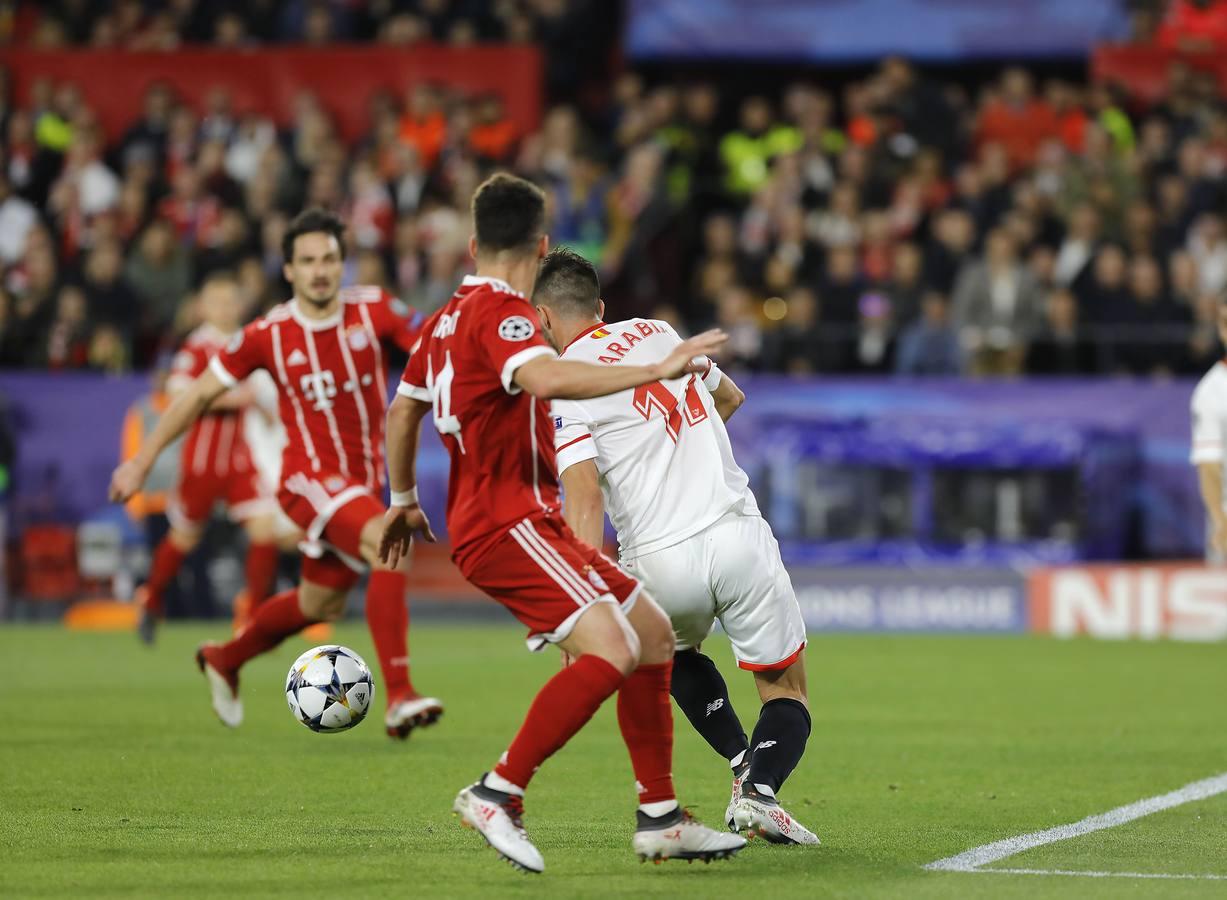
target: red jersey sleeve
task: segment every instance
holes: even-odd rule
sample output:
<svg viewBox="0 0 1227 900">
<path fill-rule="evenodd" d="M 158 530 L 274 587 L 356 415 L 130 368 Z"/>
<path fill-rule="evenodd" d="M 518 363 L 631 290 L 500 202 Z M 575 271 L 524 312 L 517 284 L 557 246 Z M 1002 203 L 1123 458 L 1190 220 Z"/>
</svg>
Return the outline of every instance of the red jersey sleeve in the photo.
<svg viewBox="0 0 1227 900">
<path fill-rule="evenodd" d="M 421 333 L 425 318 L 421 312 L 410 307 L 401 300 L 381 291 L 380 302 L 371 305 L 372 324 L 381 340 L 393 343 L 403 351 L 407 353 L 411 352 Z"/>
<path fill-rule="evenodd" d="M 426 362 L 428 355 L 427 347 L 435 324 L 442 312 L 441 310 L 430 317 L 417 331 L 418 336 L 408 349 L 410 356 L 397 389 L 397 394 L 428 403 L 432 402 L 427 386 L 427 377 Z"/>
<path fill-rule="evenodd" d="M 209 368 L 227 388 L 234 388 L 251 373 L 260 368 L 269 368 L 266 362 L 267 356 L 266 349 L 268 332 L 261 321 L 257 320 L 247 326 L 232 338 L 226 346 L 213 357 L 209 364 Z"/>
<path fill-rule="evenodd" d="M 480 355 L 498 375 L 505 391 L 510 394 L 520 393 L 520 389 L 513 381 L 515 372 L 520 366 L 537 357 L 558 355 L 542 335 L 537 311 L 523 298 L 507 296 L 500 302 L 491 304 L 476 328 L 476 338 Z"/>
</svg>

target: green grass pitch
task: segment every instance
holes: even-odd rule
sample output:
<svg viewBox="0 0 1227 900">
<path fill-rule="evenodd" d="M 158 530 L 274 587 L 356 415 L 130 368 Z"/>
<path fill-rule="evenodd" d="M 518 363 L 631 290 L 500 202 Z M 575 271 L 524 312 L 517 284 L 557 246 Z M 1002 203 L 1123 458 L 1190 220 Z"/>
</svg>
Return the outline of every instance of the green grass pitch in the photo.
<svg viewBox="0 0 1227 900">
<path fill-rule="evenodd" d="M 247 722 L 233 733 L 215 722 L 190 654 L 199 639 L 222 636 L 222 625 L 168 627 L 156 649 L 146 650 L 131 635 L 71 633 L 56 627 L 0 627 L 0 653 L 8 686 L 0 753 L 0 897 L 25 897 L 730 897 L 781 900 L 794 897 L 1207 897 L 1227 894 L 1227 882 L 929 872 L 922 865 L 994 840 L 1070 822 L 1227 770 L 1227 659 L 1222 646 L 1054 641 L 1040 638 L 815 637 L 807 654 L 815 726 L 806 758 L 780 796 L 788 808 L 824 838 L 817 849 L 773 847 L 757 841 L 727 864 L 641 866 L 629 848 L 635 798 L 628 764 L 609 707 L 540 772 L 528 795 L 526 823 L 547 861 L 543 877 L 516 874 L 449 814 L 453 794 L 492 763 L 510 739 L 534 691 L 558 666 L 554 653 L 530 657 L 514 627 L 422 624 L 412 638 L 416 682 L 448 703 L 444 721 L 402 745 L 385 738 L 376 715 L 347 734 L 315 736 L 292 719 L 281 694 L 286 669 L 306 645 L 296 637 L 243 672 Z M 1227 794 L 1020 855 L 996 866 L 1227 876 Z M 681 799 L 712 825 L 721 819 L 729 789 L 726 769 L 678 715 L 675 775 Z M 757 711 L 751 678 L 733 669 L 723 641 L 708 646 L 729 677 L 738 709 L 747 725 Z M 374 662 L 369 638 L 359 624 L 347 624 L 336 637 Z"/>
</svg>

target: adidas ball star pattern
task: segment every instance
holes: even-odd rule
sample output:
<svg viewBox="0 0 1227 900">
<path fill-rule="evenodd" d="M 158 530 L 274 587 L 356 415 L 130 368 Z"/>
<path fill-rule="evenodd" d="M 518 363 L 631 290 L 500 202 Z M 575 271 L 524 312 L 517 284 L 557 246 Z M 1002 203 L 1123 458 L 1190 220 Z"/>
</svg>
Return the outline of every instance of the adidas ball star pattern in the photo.
<svg viewBox="0 0 1227 900">
<path fill-rule="evenodd" d="M 325 645 L 308 650 L 295 661 L 287 676 L 286 699 L 295 718 L 308 728 L 319 733 L 329 733 L 347 730 L 362 721 L 371 705 L 374 689 L 372 676 L 365 662 L 353 650 L 337 645 Z"/>
</svg>

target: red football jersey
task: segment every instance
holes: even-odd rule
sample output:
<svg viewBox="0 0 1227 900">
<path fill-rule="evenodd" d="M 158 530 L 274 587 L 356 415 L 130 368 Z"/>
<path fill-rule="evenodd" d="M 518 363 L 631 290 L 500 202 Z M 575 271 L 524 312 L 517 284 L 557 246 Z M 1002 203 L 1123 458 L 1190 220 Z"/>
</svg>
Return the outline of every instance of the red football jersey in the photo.
<svg viewBox="0 0 1227 900">
<path fill-rule="evenodd" d="M 181 460 L 181 478 L 188 479 L 194 476 L 225 477 L 233 473 L 243 474 L 251 471 L 253 463 L 244 435 L 241 410 L 221 410 L 206 413 L 193 424 L 183 444 Z M 206 324 L 194 330 L 187 338 L 174 358 L 167 386 L 172 393 L 186 386 L 207 368 L 210 360 L 232 337 Z"/>
<path fill-rule="evenodd" d="M 521 519 L 558 511 L 559 501 L 552 423 L 548 403 L 521 392 L 512 380 L 516 368 L 535 357 L 556 355 L 540 333 L 538 314 L 525 297 L 500 280 L 468 276 L 447 304 L 425 323 L 420 344 L 407 365 L 397 392 L 433 405 L 433 419 L 451 458 L 448 505 L 448 529 L 458 565 L 477 556 Z"/>
<path fill-rule="evenodd" d="M 210 367 L 223 383 L 232 387 L 256 369 L 267 369 L 279 387 L 279 413 L 289 435 L 283 454 L 282 482 L 295 473 L 336 473 L 376 491 L 386 482 L 384 463 L 384 421 L 388 394 L 382 341 L 390 341 L 408 352 L 416 341 L 422 317 L 376 287 L 355 287 L 340 291 L 341 307 L 327 320 L 311 320 L 301 313 L 294 298 L 276 307 L 265 316 L 250 324 L 214 357 Z"/>
</svg>

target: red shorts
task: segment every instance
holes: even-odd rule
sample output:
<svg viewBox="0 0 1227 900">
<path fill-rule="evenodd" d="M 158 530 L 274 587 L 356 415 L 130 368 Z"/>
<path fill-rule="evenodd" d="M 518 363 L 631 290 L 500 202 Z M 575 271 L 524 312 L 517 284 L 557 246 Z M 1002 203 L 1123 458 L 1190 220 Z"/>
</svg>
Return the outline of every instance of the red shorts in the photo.
<svg viewBox="0 0 1227 900">
<path fill-rule="evenodd" d="M 522 520 L 477 559 L 463 566 L 462 571 L 468 581 L 504 606 L 529 630 L 528 644 L 531 650 L 541 650 L 546 643 L 558 643 L 569 635 L 581 615 L 596 602 L 616 602 L 625 611 L 630 611 L 643 586 L 596 549 L 578 539 L 560 517 L 548 516 Z"/>
<path fill-rule="evenodd" d="M 187 531 L 200 530 L 207 524 L 217 503 L 224 503 L 231 521 L 241 522 L 259 515 L 273 515 L 277 512 L 274 498 L 265 492 L 255 469 L 250 467 L 246 472 L 233 472 L 223 475 L 207 472 L 183 475 L 172 496 L 167 511 L 168 518 L 175 527 Z"/>
<path fill-rule="evenodd" d="M 301 576 L 304 580 L 341 590 L 349 590 L 366 567 L 361 552 L 361 531 L 370 519 L 384 516 L 385 506 L 366 485 L 337 474 L 309 475 L 305 473 L 294 473 L 283 479 L 277 498 L 283 511 L 305 534 L 299 545 L 303 555 Z"/>
</svg>

